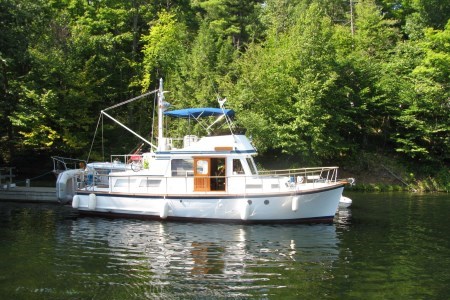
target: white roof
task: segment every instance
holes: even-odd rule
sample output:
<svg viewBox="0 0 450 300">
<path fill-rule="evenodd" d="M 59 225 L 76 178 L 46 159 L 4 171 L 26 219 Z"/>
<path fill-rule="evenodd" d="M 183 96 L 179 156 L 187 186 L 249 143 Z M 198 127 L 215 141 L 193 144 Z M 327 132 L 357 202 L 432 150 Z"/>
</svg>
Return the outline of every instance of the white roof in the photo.
<svg viewBox="0 0 450 300">
<path fill-rule="evenodd" d="M 226 135 L 222 136 L 207 136 L 203 137 L 198 141 L 194 143 L 187 147 L 179 150 L 183 151 L 202 152 L 218 151 L 235 152 L 256 153 L 256 149 L 252 145 L 248 138 L 244 135 Z"/>
</svg>

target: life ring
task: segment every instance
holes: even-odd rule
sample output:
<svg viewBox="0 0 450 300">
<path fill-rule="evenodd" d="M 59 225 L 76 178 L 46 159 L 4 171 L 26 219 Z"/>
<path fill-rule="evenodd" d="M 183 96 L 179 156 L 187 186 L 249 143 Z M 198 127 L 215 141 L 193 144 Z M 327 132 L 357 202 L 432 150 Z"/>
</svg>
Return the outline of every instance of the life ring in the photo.
<svg viewBox="0 0 450 300">
<path fill-rule="evenodd" d="M 131 165 L 131 169 L 135 172 L 137 172 L 141 170 L 142 168 L 142 164 L 139 162 L 132 162 Z"/>
</svg>

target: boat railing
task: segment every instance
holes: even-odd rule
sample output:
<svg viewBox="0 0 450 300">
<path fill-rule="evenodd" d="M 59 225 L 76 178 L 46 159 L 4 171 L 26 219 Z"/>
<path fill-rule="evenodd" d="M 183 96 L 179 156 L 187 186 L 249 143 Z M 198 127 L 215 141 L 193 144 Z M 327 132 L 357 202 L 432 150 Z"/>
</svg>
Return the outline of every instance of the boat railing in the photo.
<svg viewBox="0 0 450 300">
<path fill-rule="evenodd" d="M 120 163 L 129 164 L 133 163 L 142 162 L 143 158 L 143 155 L 139 154 L 127 154 L 123 155 L 111 155 L 111 163 Z"/>
<path fill-rule="evenodd" d="M 336 165 L 331 167 L 326 167 L 304 168 L 289 169 L 273 170 L 265 170 L 259 171 L 259 176 L 286 176 L 294 179 L 298 182 L 315 182 L 319 181 L 334 182 L 338 181 L 337 176 L 338 168 Z"/>
<path fill-rule="evenodd" d="M 78 186 L 80 190 L 96 191 L 96 190 L 116 192 L 180 194 L 207 193 L 212 192 L 230 194 L 237 194 L 266 193 L 287 192 L 325 185 L 337 182 L 337 173 L 338 167 L 324 167 L 320 168 L 308 168 L 284 170 L 267 171 L 261 172 L 257 175 L 251 175 L 237 174 L 226 176 L 202 176 L 201 179 L 208 181 L 208 188 L 204 191 L 194 190 L 195 180 L 200 178 L 193 176 L 193 171 L 187 171 L 175 176 L 146 175 L 142 175 L 138 173 L 132 174 L 126 174 L 114 173 L 106 175 L 108 179 L 104 185 L 105 180 L 98 181 L 94 180 L 80 182 Z M 89 179 L 89 176 L 79 176 Z"/>
<path fill-rule="evenodd" d="M 53 173 L 57 174 L 61 173 L 66 170 L 84 168 L 86 165 L 86 161 L 81 159 L 68 158 L 57 156 L 52 156 L 53 164 Z"/>
</svg>

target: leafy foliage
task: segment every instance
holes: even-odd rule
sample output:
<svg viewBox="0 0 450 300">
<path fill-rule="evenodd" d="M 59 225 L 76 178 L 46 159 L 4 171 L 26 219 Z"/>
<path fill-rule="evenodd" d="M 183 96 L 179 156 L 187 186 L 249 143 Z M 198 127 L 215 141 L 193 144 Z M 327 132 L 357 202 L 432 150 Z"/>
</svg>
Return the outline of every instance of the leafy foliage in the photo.
<svg viewBox="0 0 450 300">
<path fill-rule="evenodd" d="M 450 69 L 450 21 L 444 31 L 430 29 L 425 32 L 425 39 L 421 42 L 413 44 L 422 55 L 417 64 L 411 71 L 410 75 L 413 85 L 410 89 L 411 92 L 404 96 L 405 104 L 399 117 L 399 122 L 404 130 L 395 137 L 399 146 L 396 151 L 404 152 L 411 157 L 423 160 L 448 161 L 450 148 L 450 116 L 449 112 L 450 106 L 450 91 L 449 87 Z"/>
<path fill-rule="evenodd" d="M 216 98 L 228 97 L 227 105 L 237 111 L 237 123 L 246 129 L 261 153 L 275 152 L 302 157 L 304 161 L 334 160 L 368 151 L 392 152 L 417 162 L 448 166 L 449 161 L 450 129 L 449 110 L 450 30 L 448 1 L 402 0 L 370 0 L 350 1 L 328 0 L 284 0 L 252 1 L 232 0 L 120 1 L 116 0 L 100 1 L 66 0 L 62 1 L 22 0 L 2 0 L 0 5 L 0 119 L 3 125 L 0 129 L 0 162 L 11 162 L 16 153 L 38 148 L 53 154 L 83 155 L 90 143 L 100 110 L 154 88 L 159 77 L 165 77 L 167 99 L 175 107 L 216 105 Z M 114 116 L 146 136 L 150 135 L 154 103 L 149 99 L 119 111 Z M 105 137 L 111 151 L 124 150 L 137 143 L 107 127 Z M 186 129 L 175 124 L 170 129 L 181 132 Z"/>
</svg>

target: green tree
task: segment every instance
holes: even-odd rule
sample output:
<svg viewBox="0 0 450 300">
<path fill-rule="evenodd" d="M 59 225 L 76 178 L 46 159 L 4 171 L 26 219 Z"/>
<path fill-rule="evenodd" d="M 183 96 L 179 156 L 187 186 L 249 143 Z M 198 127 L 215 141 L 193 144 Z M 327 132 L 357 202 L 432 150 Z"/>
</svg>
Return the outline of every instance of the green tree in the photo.
<svg viewBox="0 0 450 300">
<path fill-rule="evenodd" d="M 226 40 L 230 37 L 235 48 L 239 49 L 247 43 L 251 37 L 254 39 L 259 37 L 260 33 L 259 19 L 257 18 L 258 8 L 262 2 L 261 0 L 253 0 L 249 1 L 241 0 L 199 0 L 195 1 L 192 1 L 194 7 L 198 7 L 202 15 L 202 19 L 206 22 L 217 38 L 221 40 Z"/>
<path fill-rule="evenodd" d="M 180 68 L 169 81 L 169 85 L 177 88 L 173 95 L 181 106 L 192 105 L 217 105 L 216 98 L 225 96 L 226 85 L 230 82 L 232 85 L 236 78 L 232 63 L 239 56 L 241 51 L 245 51 L 248 41 L 252 39 L 257 40 L 261 35 L 262 29 L 257 14 L 261 1 L 223 0 L 209 0 L 207 1 L 193 1 L 192 6 L 197 10 L 199 28 L 193 35 L 187 54 L 180 62 Z"/>
<path fill-rule="evenodd" d="M 392 121 L 398 110 L 398 101 L 390 86 L 391 74 L 385 65 L 389 60 L 389 54 L 395 47 L 398 37 L 395 21 L 384 18 L 380 8 L 371 0 L 357 2 L 355 9 L 355 30 L 353 34 L 348 26 L 337 25 L 335 39 L 338 46 L 338 61 L 340 68 L 340 94 L 346 98 L 351 107 L 346 115 L 351 119 L 351 126 L 345 128 L 348 132 L 347 136 L 352 143 L 357 140 L 363 149 L 378 147 L 384 147 L 388 141 L 392 128 Z"/>
<path fill-rule="evenodd" d="M 152 75 L 157 77 L 164 77 L 178 70 L 180 62 L 185 57 L 187 43 L 186 26 L 176 20 L 176 14 L 163 11 L 158 14 L 158 19 L 151 23 L 149 34 L 141 36 L 144 43 L 142 51 L 144 55 L 143 63 L 144 73 L 144 79 L 142 84 L 145 90 L 150 86 Z"/>
<path fill-rule="evenodd" d="M 133 79 L 138 73 L 135 61 L 138 57 L 135 34 L 139 25 L 135 23 L 136 13 L 136 3 L 125 4 L 120 1 L 96 2 L 74 1 L 50 2 L 46 10 L 41 33 L 26 46 L 29 68 L 24 74 L 17 93 L 18 99 L 16 108 L 10 118 L 18 133 L 20 144 L 29 147 L 46 149 L 53 152 L 74 153 L 78 155 L 82 149 L 87 150 L 99 111 L 108 106 L 128 98 L 139 90 L 133 84 Z M 139 115 L 140 109 L 132 107 L 125 115 Z M 141 118 L 129 118 L 131 122 L 138 123 Z"/>
<path fill-rule="evenodd" d="M 398 145 L 396 150 L 405 154 L 410 157 L 425 161 L 449 161 L 450 155 L 450 80 L 450 21 L 444 30 L 436 30 L 430 29 L 425 32 L 425 40 L 419 43 L 415 42 L 410 43 L 420 54 L 417 65 L 412 68 L 408 78 L 411 86 L 407 89 L 408 93 L 402 93 L 403 102 L 398 120 L 401 127 L 398 133 L 394 138 Z"/>
<path fill-rule="evenodd" d="M 296 22 L 283 33 L 268 29 L 269 35 L 264 45 L 253 44 L 239 62 L 241 74 L 237 85 L 236 94 L 229 98 L 236 99 L 234 106 L 237 110 L 246 112 L 239 119 L 243 126 L 247 128 L 255 143 L 260 150 L 265 150 L 269 148 L 280 149 L 287 154 L 300 154 L 306 157 L 326 158 L 335 154 L 342 145 L 341 140 L 334 129 L 338 117 L 332 113 L 339 99 L 330 99 L 337 77 L 335 70 L 335 52 L 332 41 L 332 24 L 330 18 L 325 16 L 318 4 L 312 4 L 306 11 L 299 9 L 295 18 Z M 278 23 L 273 25 L 279 27 Z"/>
<path fill-rule="evenodd" d="M 387 18 L 399 20 L 398 21 L 399 28 L 401 28 L 408 38 L 417 39 L 421 39 L 423 36 L 423 30 L 428 27 L 431 27 L 435 29 L 444 29 L 450 14 L 450 1 L 432 0 L 380 0 L 379 2 L 382 6 Z"/>
<path fill-rule="evenodd" d="M 426 27 L 431 27 L 435 29 L 444 29 L 448 21 L 450 14 L 450 1 L 432 0 L 410 0 L 410 4 L 409 4 L 414 11 L 416 13 L 420 16 L 420 20 L 422 20 Z"/>
<path fill-rule="evenodd" d="M 33 43 L 40 37 L 51 17 L 49 15 L 49 7 L 46 1 L 27 1 L 5 0 L 0 2 L 0 113 L 0 121 L 2 125 L 0 129 L 0 161 L 10 162 L 20 146 L 20 140 L 11 121 L 11 117 L 17 109 L 24 79 L 23 78 L 32 67 L 28 52 L 29 45 Z"/>
</svg>

